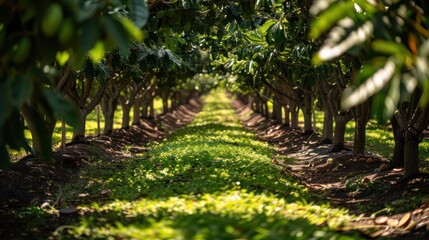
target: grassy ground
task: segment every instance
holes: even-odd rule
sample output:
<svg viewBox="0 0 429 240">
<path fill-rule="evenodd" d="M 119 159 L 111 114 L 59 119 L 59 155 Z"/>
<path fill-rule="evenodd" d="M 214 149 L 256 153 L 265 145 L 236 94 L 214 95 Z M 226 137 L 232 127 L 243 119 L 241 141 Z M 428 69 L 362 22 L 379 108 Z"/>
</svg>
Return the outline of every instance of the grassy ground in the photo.
<svg viewBox="0 0 429 240">
<path fill-rule="evenodd" d="M 291 178 L 282 174 L 279 168 L 271 163 L 271 150 L 267 144 L 254 139 L 253 134 L 246 131 L 238 122 L 223 92 L 216 92 L 204 99 L 207 104 L 191 125 L 181 129 L 159 145 L 153 145 L 147 154 L 138 155 L 125 163 L 109 165 L 96 165 L 84 170 L 77 182 L 64 188 L 63 193 L 66 200 L 64 204 L 76 204 L 76 195 L 85 193 L 94 198 L 104 189 L 110 191 L 110 200 L 89 202 L 79 205 L 78 209 L 84 214 L 78 222 L 58 229 L 56 233 L 57 237 L 84 238 L 169 239 L 355 239 L 359 236 L 334 231 L 354 217 L 342 209 L 330 208 L 328 204 L 313 203 L 317 198 Z"/>
</svg>

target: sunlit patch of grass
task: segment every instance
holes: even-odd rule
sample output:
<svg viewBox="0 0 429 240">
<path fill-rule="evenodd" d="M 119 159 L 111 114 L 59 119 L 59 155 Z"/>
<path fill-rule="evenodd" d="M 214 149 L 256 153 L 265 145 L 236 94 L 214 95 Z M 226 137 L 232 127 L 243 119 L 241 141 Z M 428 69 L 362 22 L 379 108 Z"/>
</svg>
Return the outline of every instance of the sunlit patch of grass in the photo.
<svg viewBox="0 0 429 240">
<path fill-rule="evenodd" d="M 343 225 L 353 218 L 346 210 L 333 208 L 328 205 L 313 203 L 317 198 L 290 176 L 284 175 L 279 168 L 271 163 L 271 150 L 267 143 L 255 140 L 254 135 L 242 128 L 228 103 L 226 96 L 221 92 L 216 92 L 204 99 L 208 103 L 192 124 L 179 130 L 162 143 L 153 146 L 145 156 L 137 157 L 126 162 L 120 170 L 114 168 L 110 176 L 106 173 L 92 175 L 95 171 L 89 171 L 82 176 L 92 183 L 75 188 L 94 193 L 104 188 L 111 189 L 109 202 L 89 202 L 78 207 L 87 214 L 77 223 L 62 231 L 56 231 L 59 237 L 81 238 L 172 239 L 304 239 L 355 239 L 359 236 L 342 234 L 333 230 Z M 92 180 L 91 176 L 98 180 Z"/>
</svg>

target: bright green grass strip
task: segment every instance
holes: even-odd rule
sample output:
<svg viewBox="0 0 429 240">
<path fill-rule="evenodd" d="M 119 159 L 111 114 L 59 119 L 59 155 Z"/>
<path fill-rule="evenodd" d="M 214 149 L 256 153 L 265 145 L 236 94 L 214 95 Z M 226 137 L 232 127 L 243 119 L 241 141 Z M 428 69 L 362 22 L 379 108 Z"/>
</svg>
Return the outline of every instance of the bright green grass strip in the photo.
<svg viewBox="0 0 429 240">
<path fill-rule="evenodd" d="M 206 105 L 191 125 L 179 130 L 164 142 L 155 147 L 144 156 L 137 157 L 129 162 L 125 169 L 88 187 L 91 188 L 108 188 L 112 190 L 111 197 L 117 200 L 103 204 L 97 202 L 79 207 L 88 212 L 78 224 L 68 229 L 68 233 L 74 238 L 84 237 L 89 238 L 162 239 L 343 239 L 356 239 L 356 236 L 342 234 L 332 230 L 347 223 L 352 217 L 344 210 L 311 203 L 314 198 L 305 188 L 292 179 L 282 174 L 279 168 L 271 163 L 271 151 L 267 144 L 254 139 L 254 135 L 248 132 L 240 125 L 223 92 L 215 92 L 205 98 Z M 59 236 L 64 232 L 58 231 Z"/>
</svg>

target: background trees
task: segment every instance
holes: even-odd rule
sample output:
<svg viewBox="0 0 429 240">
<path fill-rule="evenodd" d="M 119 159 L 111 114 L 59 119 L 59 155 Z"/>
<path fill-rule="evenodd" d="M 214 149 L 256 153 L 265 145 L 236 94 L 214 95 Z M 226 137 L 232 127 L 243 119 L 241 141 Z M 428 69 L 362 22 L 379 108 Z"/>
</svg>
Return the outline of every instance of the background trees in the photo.
<svg viewBox="0 0 429 240">
<path fill-rule="evenodd" d="M 343 108 L 353 107 L 366 102 L 373 96 L 373 112 L 379 120 L 391 119 L 393 130 L 395 134 L 395 149 L 392 166 L 399 167 L 405 166 L 405 176 L 418 172 L 418 145 L 422 138 L 422 131 L 428 127 L 428 110 L 427 99 L 423 97 L 428 90 L 427 85 L 427 58 L 426 47 L 429 35 L 427 31 L 428 23 L 427 3 L 423 1 L 380 1 L 376 2 L 364 1 L 338 1 L 331 5 L 324 5 L 322 0 L 313 5 L 311 12 L 319 15 L 313 24 L 312 36 L 320 37 L 322 33 L 329 31 L 323 45 L 312 60 L 317 63 L 343 56 L 350 56 L 355 59 L 360 70 L 356 72 L 353 84 L 344 95 L 342 103 Z M 334 12 L 339 13 L 334 17 L 328 16 Z"/>
</svg>

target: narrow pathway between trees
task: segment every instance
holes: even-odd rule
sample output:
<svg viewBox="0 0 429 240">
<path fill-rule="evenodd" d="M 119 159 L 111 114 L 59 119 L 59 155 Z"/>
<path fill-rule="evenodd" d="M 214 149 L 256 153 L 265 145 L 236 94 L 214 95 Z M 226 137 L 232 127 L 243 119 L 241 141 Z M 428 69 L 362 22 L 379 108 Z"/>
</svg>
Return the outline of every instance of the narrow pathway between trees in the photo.
<svg viewBox="0 0 429 240">
<path fill-rule="evenodd" d="M 349 239 L 359 238 L 356 234 L 337 231 L 352 218 L 343 210 L 331 208 L 327 204 L 321 205 L 313 203 L 317 198 L 292 179 L 282 174 L 277 166 L 271 163 L 271 150 L 266 143 L 255 140 L 254 134 L 247 131 L 241 126 L 225 94 L 219 91 L 212 94 L 205 98 L 206 104 L 202 111 L 191 124 L 179 130 L 161 144 L 152 146 L 149 152 L 135 156 L 129 163 L 105 171 L 100 169 L 85 173 L 91 175 L 92 181 L 85 187 L 85 191 L 99 191 L 101 187 L 108 196 L 104 199 L 93 199 L 93 202 L 77 207 L 81 216 L 75 218 L 78 223 L 70 222 L 56 231 L 56 236 L 103 238 L 111 236 L 116 238 L 155 239 Z"/>
</svg>

